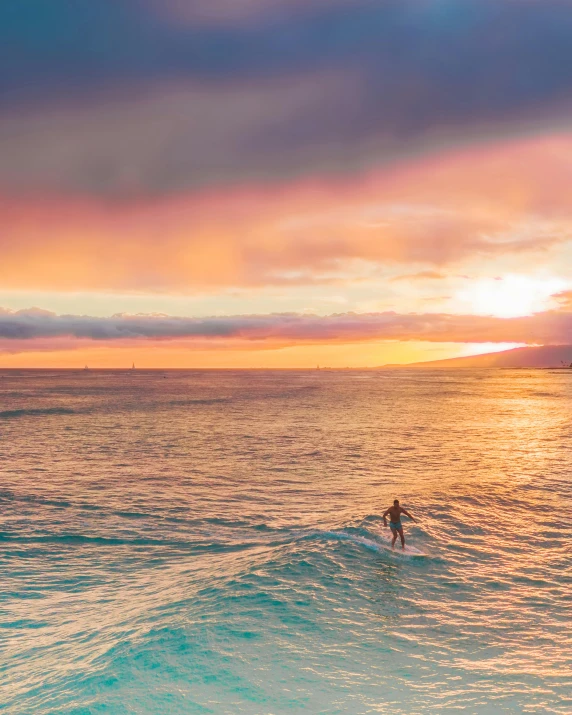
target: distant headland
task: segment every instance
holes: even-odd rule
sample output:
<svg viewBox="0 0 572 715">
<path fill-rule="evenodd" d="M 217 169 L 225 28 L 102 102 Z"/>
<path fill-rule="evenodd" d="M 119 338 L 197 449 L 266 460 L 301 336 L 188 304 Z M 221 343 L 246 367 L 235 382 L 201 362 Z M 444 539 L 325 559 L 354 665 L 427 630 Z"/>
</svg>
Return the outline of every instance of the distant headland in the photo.
<svg viewBox="0 0 572 715">
<path fill-rule="evenodd" d="M 416 367 L 429 368 L 446 368 L 457 367 L 476 368 L 480 367 L 487 368 L 534 368 L 572 370 L 572 345 L 557 345 L 553 346 L 525 347 L 512 349 L 500 352 L 488 353 L 470 356 L 407 364 L 408 365 L 386 365 L 383 367 L 408 368 Z"/>
</svg>

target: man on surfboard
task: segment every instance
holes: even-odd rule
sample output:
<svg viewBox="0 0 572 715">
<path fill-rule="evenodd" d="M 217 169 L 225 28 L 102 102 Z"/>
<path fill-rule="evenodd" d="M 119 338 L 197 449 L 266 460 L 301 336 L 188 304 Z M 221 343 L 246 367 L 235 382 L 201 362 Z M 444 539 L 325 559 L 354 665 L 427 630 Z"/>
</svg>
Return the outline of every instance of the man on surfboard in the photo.
<svg viewBox="0 0 572 715">
<path fill-rule="evenodd" d="M 400 537 L 402 549 L 405 549 L 405 541 L 402 524 L 401 523 L 401 514 L 405 514 L 407 516 L 413 521 L 417 523 L 416 519 L 399 504 L 399 500 L 395 499 L 392 506 L 385 511 L 383 515 L 384 526 L 387 527 L 387 523 L 386 516 L 390 515 L 390 521 L 389 525 L 393 535 L 392 548 L 394 548 L 398 533 Z"/>
</svg>

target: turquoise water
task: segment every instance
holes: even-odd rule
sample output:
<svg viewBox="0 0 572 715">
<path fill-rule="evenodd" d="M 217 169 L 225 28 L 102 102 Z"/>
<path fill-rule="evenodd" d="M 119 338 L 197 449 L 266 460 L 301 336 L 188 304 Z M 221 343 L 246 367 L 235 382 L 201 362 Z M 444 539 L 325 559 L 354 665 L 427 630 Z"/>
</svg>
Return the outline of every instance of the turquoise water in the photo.
<svg viewBox="0 0 572 715">
<path fill-rule="evenodd" d="M 81 713 L 572 713 L 570 600 L 572 576 L 572 374 L 561 371 L 319 372 L 0 372 L 0 583 L 0 707 L 12 714 Z M 420 522 L 404 522 L 408 544 L 427 555 L 411 556 L 390 551 L 380 514 L 396 495 Z"/>
</svg>

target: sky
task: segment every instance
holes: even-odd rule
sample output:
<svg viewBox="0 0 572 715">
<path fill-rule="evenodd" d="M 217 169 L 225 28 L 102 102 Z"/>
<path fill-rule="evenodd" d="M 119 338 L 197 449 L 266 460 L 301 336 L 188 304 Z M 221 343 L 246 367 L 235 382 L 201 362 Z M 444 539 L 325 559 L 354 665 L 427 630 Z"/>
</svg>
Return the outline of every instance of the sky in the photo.
<svg viewBox="0 0 572 715">
<path fill-rule="evenodd" d="M 572 0 L 85 0 L 20 0 L 0 4 L 0 368 L 5 367 L 219 367 L 359 367 L 439 359 L 528 345 L 572 343 L 572 42 Z"/>
</svg>

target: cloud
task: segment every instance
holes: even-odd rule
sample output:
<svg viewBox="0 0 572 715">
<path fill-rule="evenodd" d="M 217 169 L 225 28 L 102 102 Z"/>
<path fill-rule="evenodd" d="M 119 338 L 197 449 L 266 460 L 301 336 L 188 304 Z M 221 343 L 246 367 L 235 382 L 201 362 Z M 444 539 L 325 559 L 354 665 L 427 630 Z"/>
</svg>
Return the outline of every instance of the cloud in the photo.
<svg viewBox="0 0 572 715">
<path fill-rule="evenodd" d="M 341 0 L 330 2 L 217 3 L 208 19 L 206 1 L 164 3 L 159 0 L 73 0 L 0 2 L 0 152 L 4 158 L 0 186 L 16 191 L 91 191 L 104 195 L 156 194 L 216 184 L 239 184 L 259 176 L 276 180 L 318 172 L 339 174 L 389 161 L 446 141 L 470 141 L 483 132 L 513 132 L 520 127 L 537 130 L 540 121 L 552 127 L 567 119 L 572 81 L 572 14 L 565 0 Z M 249 10 L 245 14 L 228 11 L 239 6 Z"/>
<path fill-rule="evenodd" d="M 234 0 L 151 0 L 147 3 L 150 9 L 154 8 L 159 20 L 167 21 L 171 18 L 174 23 L 186 22 L 191 26 L 232 26 L 236 25 L 244 27 L 250 22 L 256 23 L 274 21 L 301 13 L 312 15 L 320 5 L 324 6 L 343 5 L 348 0 L 313 0 L 312 4 L 304 0 L 242 0 L 238 2 Z"/>
<path fill-rule="evenodd" d="M 552 296 L 556 301 L 561 306 L 563 310 L 566 309 L 572 309 L 572 290 L 566 290 L 568 291 L 563 291 L 556 294 Z"/>
<path fill-rule="evenodd" d="M 157 198 L 104 199 L 93 197 L 0 197 L 0 281 L 5 289 L 172 291 L 188 294 L 220 288 L 347 283 L 365 278 L 385 281 L 388 266 L 409 266 L 412 272 L 468 269 L 461 263 L 481 257 L 493 259 L 510 255 L 517 265 L 525 255 L 540 257 L 572 238 L 572 216 L 567 187 L 568 157 L 572 151 L 572 136 L 565 135 L 489 145 L 404 163 L 387 170 L 338 179 L 309 179 L 278 186 L 258 181 L 231 192 L 215 189 Z"/>
<path fill-rule="evenodd" d="M 442 280 L 453 277 L 441 272 L 432 270 L 428 270 L 424 271 L 420 271 L 412 274 L 399 275 L 390 279 L 390 282 L 414 281 L 433 280 Z"/>
<path fill-rule="evenodd" d="M 342 125 L 351 126 L 360 98 L 355 77 L 350 72 L 323 73 L 285 78 L 278 83 L 260 82 L 216 85 L 177 81 L 161 84 L 151 78 L 142 89 L 138 86 L 80 101 L 69 99 L 30 111 L 17 110 L 0 112 L 0 187 L 7 195 L 58 194 L 87 195 L 129 200 L 135 197 L 161 196 L 231 182 L 240 184 L 259 181 L 278 175 L 283 180 L 297 173 L 301 166 L 311 166 L 314 173 L 337 166 L 340 171 L 347 162 L 339 153 L 343 139 Z M 332 136 L 322 120 L 323 113 L 335 117 L 340 134 Z"/>
<path fill-rule="evenodd" d="M 32 309 L 19 311 L 1 310 L 0 315 L 0 337 L 3 349 L 10 350 L 10 342 L 17 342 L 20 348 L 27 340 L 31 350 L 36 340 L 55 339 L 65 339 L 67 345 L 70 338 L 120 344 L 143 340 L 158 343 L 187 340 L 190 348 L 194 341 L 224 347 L 234 343 L 248 343 L 252 349 L 312 343 L 345 343 L 375 341 L 422 341 L 448 343 L 485 343 L 562 344 L 570 341 L 572 330 L 572 311 L 547 311 L 529 316 L 504 319 L 484 316 L 435 313 L 417 314 L 401 314 L 393 312 L 359 314 L 355 313 L 342 313 L 325 316 L 295 313 L 201 317 L 176 317 L 164 315 L 116 315 L 106 318 L 55 314 L 44 310 Z"/>
</svg>

